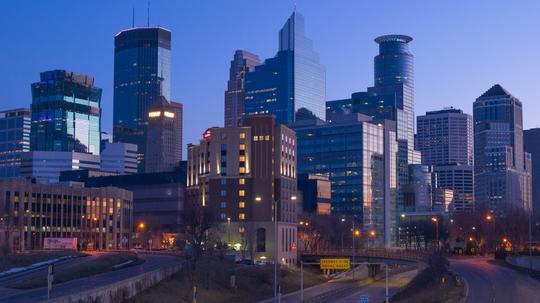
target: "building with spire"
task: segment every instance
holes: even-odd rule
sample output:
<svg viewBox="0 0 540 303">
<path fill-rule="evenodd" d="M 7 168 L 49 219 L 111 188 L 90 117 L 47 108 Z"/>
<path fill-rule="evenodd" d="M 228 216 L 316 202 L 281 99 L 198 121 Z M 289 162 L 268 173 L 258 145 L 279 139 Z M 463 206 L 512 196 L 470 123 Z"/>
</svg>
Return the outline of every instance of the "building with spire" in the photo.
<svg viewBox="0 0 540 303">
<path fill-rule="evenodd" d="M 227 89 L 225 93 L 224 123 L 225 127 L 230 127 L 241 126 L 243 117 L 244 107 L 244 89 L 245 77 L 247 73 L 253 71 L 255 67 L 260 64 L 260 59 L 256 54 L 243 50 L 236 50 L 233 60 L 230 63 L 230 68 L 229 79 L 227 83 Z"/>
<path fill-rule="evenodd" d="M 474 133 L 474 162 L 475 184 L 475 197 L 476 203 L 492 210 L 502 212 L 506 209 L 521 209 L 530 210 L 532 201 L 531 184 L 531 155 L 524 152 L 522 113 L 522 104 L 517 98 L 513 96 L 500 85 L 496 84 L 476 99 L 473 105 Z"/>
<path fill-rule="evenodd" d="M 252 71 L 247 74 L 245 79 L 244 114 L 249 115 L 271 114 L 277 117 L 277 123 L 292 123 L 295 119 L 295 113 L 302 108 L 306 108 L 320 118 L 324 118 L 326 97 L 325 74 L 325 68 L 320 63 L 318 54 L 313 49 L 312 41 L 304 35 L 304 17 L 295 10 L 279 32 L 279 48 L 275 57 L 266 60 Z"/>
</svg>

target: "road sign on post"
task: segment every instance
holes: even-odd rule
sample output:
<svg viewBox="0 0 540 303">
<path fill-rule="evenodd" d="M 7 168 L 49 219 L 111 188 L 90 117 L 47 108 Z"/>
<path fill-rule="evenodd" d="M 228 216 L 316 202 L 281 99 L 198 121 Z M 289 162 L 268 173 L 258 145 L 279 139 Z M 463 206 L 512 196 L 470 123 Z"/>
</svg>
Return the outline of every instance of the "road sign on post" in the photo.
<svg viewBox="0 0 540 303">
<path fill-rule="evenodd" d="M 336 258 L 332 259 L 320 259 L 320 269 L 323 270 L 333 269 L 336 270 L 350 270 L 351 266 L 350 262 L 351 263 L 349 258 Z"/>
<path fill-rule="evenodd" d="M 369 296 L 366 294 L 362 295 L 360 297 L 360 303 L 369 303 Z"/>
</svg>

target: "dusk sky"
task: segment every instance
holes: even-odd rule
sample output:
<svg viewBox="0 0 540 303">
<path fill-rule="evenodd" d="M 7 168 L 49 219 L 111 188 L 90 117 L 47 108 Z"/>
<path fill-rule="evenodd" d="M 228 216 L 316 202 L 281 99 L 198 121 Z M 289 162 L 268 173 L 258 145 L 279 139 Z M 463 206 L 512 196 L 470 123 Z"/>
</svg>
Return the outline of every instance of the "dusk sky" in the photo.
<svg viewBox="0 0 540 303">
<path fill-rule="evenodd" d="M 415 58 L 415 111 L 417 115 L 452 105 L 472 113 L 472 101 L 495 83 L 499 83 L 524 104 L 524 128 L 540 126 L 539 81 L 540 61 L 540 1 L 425 1 L 325 1 L 301 0 L 296 2 L 298 11 L 305 16 L 306 35 L 314 41 L 314 46 L 327 70 L 327 100 L 344 98 L 373 84 L 373 59 L 378 50 L 373 40 L 376 36 L 393 33 L 411 35 L 414 39 L 410 46 Z M 120 30 L 131 27 L 133 6 L 136 26 L 144 26 L 146 22 L 147 1 L 29 1 L 2 1 L 0 24 L 0 61 L 1 71 L 0 110 L 18 107 L 29 107 L 31 101 L 30 84 L 39 80 L 39 72 L 54 69 L 65 69 L 94 76 L 96 86 L 103 88 L 102 107 L 102 130 L 111 132 L 112 124 L 114 35 Z M 162 26 L 172 31 L 172 100 L 184 103 L 184 144 L 197 142 L 207 127 L 223 125 L 223 101 L 230 61 L 236 48 L 256 52 L 263 59 L 274 56 L 278 46 L 278 32 L 293 10 L 294 1 L 204 1 L 200 0 L 166 1 L 152 0 L 150 6 L 150 24 Z"/>
</svg>

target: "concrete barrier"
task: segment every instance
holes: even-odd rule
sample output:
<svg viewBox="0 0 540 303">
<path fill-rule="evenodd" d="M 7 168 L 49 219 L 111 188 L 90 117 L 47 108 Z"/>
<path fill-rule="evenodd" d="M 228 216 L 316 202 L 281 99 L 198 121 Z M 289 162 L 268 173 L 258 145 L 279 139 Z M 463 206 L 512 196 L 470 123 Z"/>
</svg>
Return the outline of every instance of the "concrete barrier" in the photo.
<svg viewBox="0 0 540 303">
<path fill-rule="evenodd" d="M 531 257 L 527 256 L 507 256 L 506 259 L 507 262 L 513 265 L 528 269 L 528 268 L 532 267 L 533 270 L 538 271 L 540 272 L 540 257 L 536 256 Z"/>
<path fill-rule="evenodd" d="M 92 289 L 82 292 L 72 294 L 56 298 L 46 301 L 48 303 L 93 303 L 97 302 L 102 303 L 112 303 L 121 302 L 134 296 L 178 272 L 182 268 L 182 264 L 174 264 L 174 265 L 138 275 L 131 278 L 108 285 Z"/>
</svg>

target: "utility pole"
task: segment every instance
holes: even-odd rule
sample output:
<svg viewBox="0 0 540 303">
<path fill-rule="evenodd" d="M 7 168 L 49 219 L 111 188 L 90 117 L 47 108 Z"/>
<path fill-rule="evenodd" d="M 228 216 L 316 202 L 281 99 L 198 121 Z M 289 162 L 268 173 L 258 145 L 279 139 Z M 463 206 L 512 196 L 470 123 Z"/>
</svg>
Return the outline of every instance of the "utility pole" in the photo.
<svg viewBox="0 0 540 303">
<path fill-rule="evenodd" d="M 355 262 L 355 221 L 353 217 L 352 234 L 352 265 L 353 263 L 352 272 L 352 278 L 354 281 L 355 277 L 355 270 L 354 266 Z"/>
</svg>

